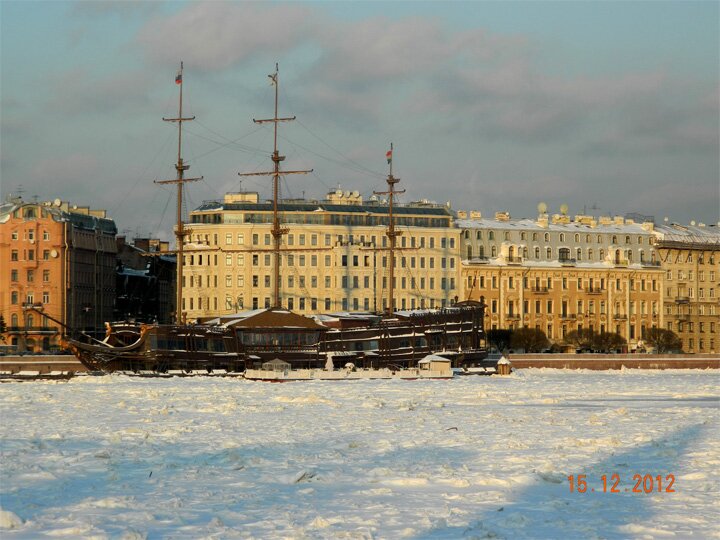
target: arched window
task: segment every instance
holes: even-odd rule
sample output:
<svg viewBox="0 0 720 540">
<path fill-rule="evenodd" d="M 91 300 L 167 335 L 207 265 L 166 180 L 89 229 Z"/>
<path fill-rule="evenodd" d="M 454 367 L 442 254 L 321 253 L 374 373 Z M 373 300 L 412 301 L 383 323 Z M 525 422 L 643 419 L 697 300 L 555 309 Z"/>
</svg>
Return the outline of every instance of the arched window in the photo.
<svg viewBox="0 0 720 540">
<path fill-rule="evenodd" d="M 14 313 L 11 316 L 11 326 L 16 327 L 18 327 L 19 326 L 18 321 L 18 315 Z"/>
<path fill-rule="evenodd" d="M 578 247 L 577 249 L 576 247 L 576 259 L 577 261 L 581 261 L 582 259 L 582 249 Z"/>
<path fill-rule="evenodd" d="M 632 243 L 631 242 L 631 237 L 628 235 L 626 235 L 625 239 L 625 243 L 628 244 Z"/>
<path fill-rule="evenodd" d="M 538 236 L 536 232 L 534 232 L 532 236 L 532 240 L 537 242 Z"/>
<path fill-rule="evenodd" d="M 568 248 L 560 248 L 559 251 L 559 259 L 562 261 L 566 261 L 570 259 L 570 249 Z"/>
<path fill-rule="evenodd" d="M 506 241 L 510 241 L 511 238 L 510 233 L 511 232 L 506 231 L 504 234 L 504 240 Z"/>
<path fill-rule="evenodd" d="M 633 254 L 632 250 L 627 250 L 627 255 L 626 255 L 628 263 L 633 261 Z"/>
<path fill-rule="evenodd" d="M 612 244 L 617 244 L 617 236 L 613 235 L 612 238 Z"/>
<path fill-rule="evenodd" d="M 34 317 L 32 313 L 26 315 L 26 325 L 29 327 L 33 327 L 34 325 Z"/>
<path fill-rule="evenodd" d="M 473 251 L 472 246 L 467 246 L 467 259 L 472 259 L 472 253 Z"/>
<path fill-rule="evenodd" d="M 605 254 L 603 249 L 600 249 L 599 252 L 599 258 L 601 262 L 603 262 L 605 258 Z"/>
<path fill-rule="evenodd" d="M 643 238 L 640 236 L 638 236 L 638 244 L 642 245 L 643 243 Z"/>
<path fill-rule="evenodd" d="M 549 233 L 545 233 L 544 236 L 544 240 L 545 242 L 549 242 Z"/>
<path fill-rule="evenodd" d="M 497 249 L 495 245 L 494 244 L 491 248 L 491 255 L 492 257 L 496 257 L 497 253 Z"/>
<path fill-rule="evenodd" d="M 640 262 L 645 262 L 644 258 L 644 254 L 645 255 L 643 250 L 639 250 Z"/>
<path fill-rule="evenodd" d="M 591 261 L 593 260 L 593 251 L 592 249 L 588 249 L 588 260 Z"/>
<path fill-rule="evenodd" d="M 552 258 L 552 248 L 548 247 L 546 250 L 546 257 L 548 260 Z"/>
<path fill-rule="evenodd" d="M 603 244 L 602 236 L 603 235 L 597 235 L 597 243 L 601 244 L 602 242 Z"/>
<path fill-rule="evenodd" d="M 534 253 L 535 259 L 539 260 L 540 258 L 540 248 L 536 246 L 534 249 Z"/>
<path fill-rule="evenodd" d="M 578 243 L 580 240 L 580 236 L 577 232 L 574 237 L 575 242 Z"/>
<path fill-rule="evenodd" d="M 528 249 L 527 247 L 523 247 L 523 258 L 527 259 L 528 255 Z"/>
<path fill-rule="evenodd" d="M 560 242 L 564 242 L 565 240 L 565 235 L 564 233 L 560 233 Z"/>
<path fill-rule="evenodd" d="M 586 243 L 590 243 L 591 241 L 591 235 L 589 234 L 587 234 L 585 239 Z"/>
<path fill-rule="evenodd" d="M 488 239 L 490 240 L 494 240 L 494 231 L 489 231 L 488 234 Z"/>
<path fill-rule="evenodd" d="M 479 246 L 479 258 L 484 258 L 484 246 Z"/>
<path fill-rule="evenodd" d="M 525 232 L 521 232 L 520 235 L 521 240 L 526 240 L 526 234 Z"/>
</svg>

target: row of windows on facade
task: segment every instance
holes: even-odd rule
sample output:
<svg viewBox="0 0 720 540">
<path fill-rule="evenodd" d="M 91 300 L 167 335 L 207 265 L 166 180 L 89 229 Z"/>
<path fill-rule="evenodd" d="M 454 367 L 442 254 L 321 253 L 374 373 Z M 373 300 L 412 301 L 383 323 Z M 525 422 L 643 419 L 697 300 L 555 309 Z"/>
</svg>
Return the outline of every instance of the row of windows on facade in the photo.
<svg viewBox="0 0 720 540">
<path fill-rule="evenodd" d="M 447 307 L 448 299 L 420 298 L 401 298 L 396 301 L 396 308 L 403 309 L 434 309 L 438 307 Z M 199 310 L 218 310 L 219 302 L 217 297 L 209 298 L 198 297 L 196 302 L 194 297 L 182 298 L 182 309 Z M 351 309 L 357 311 L 361 309 L 368 311 L 376 308 L 368 297 L 362 298 L 344 298 L 337 302 L 339 308 L 345 311 Z M 313 311 L 318 311 L 318 298 L 297 298 L 297 306 L 299 310 L 309 309 Z M 226 295 L 225 300 L 225 310 L 240 310 L 245 309 L 244 298 L 239 296 L 236 300 Z M 334 308 L 332 299 L 325 297 L 323 304 L 325 311 L 330 311 Z M 291 310 L 295 309 L 295 298 L 285 298 L 286 307 Z M 252 309 L 260 309 L 260 297 L 253 297 L 251 301 Z M 264 308 L 270 308 L 270 297 L 264 297 L 263 303 Z M 388 304 L 385 297 L 382 301 L 382 308 L 387 310 Z"/>
<path fill-rule="evenodd" d="M 11 250 L 11 261 L 17 261 L 21 260 L 26 261 L 32 261 L 36 260 L 36 250 L 32 249 L 22 250 L 22 257 L 24 258 L 20 259 L 20 254 L 19 250 Z M 50 260 L 51 254 L 50 256 L 51 250 L 47 249 L 42 251 L 42 260 Z"/>
<path fill-rule="evenodd" d="M 373 235 L 366 236 L 350 234 L 346 235 L 338 234 L 335 243 L 343 245 L 377 245 L 377 236 Z M 424 248 L 427 244 L 430 249 L 435 249 L 436 237 L 427 237 L 400 236 L 399 247 Z M 318 247 L 320 234 L 297 234 L 297 245 L 302 246 L 308 245 Z M 455 249 L 455 238 L 440 237 L 439 245 L 440 249 Z M 210 234 L 199 234 L 195 236 L 197 243 L 210 245 Z M 323 234 L 324 247 L 332 246 L 332 234 Z M 241 246 L 245 245 L 245 233 L 238 233 L 236 237 L 236 244 Z M 260 246 L 260 233 L 252 233 L 252 246 Z M 286 245 L 295 246 L 296 235 L 291 233 L 287 235 Z M 225 245 L 233 245 L 234 234 L 230 233 L 225 233 Z M 263 245 L 268 246 L 272 245 L 272 238 L 270 234 L 263 234 Z M 382 247 L 388 247 L 388 237 L 384 235 L 380 237 Z M 213 245 L 218 245 L 218 234 L 213 234 Z M 307 242 L 309 235 L 309 244 Z"/>
<path fill-rule="evenodd" d="M 632 263 L 634 258 L 632 249 L 625 250 L 618 249 L 607 252 L 615 264 L 628 263 Z M 521 247 L 509 246 L 508 256 L 512 261 L 515 257 L 519 258 L 528 259 L 529 252 L 528 247 Z M 574 254 L 574 260 L 579 262 L 585 260 L 590 262 L 595 261 L 595 251 L 591 248 L 586 249 L 586 258 L 583 260 L 583 252 L 582 248 L 576 248 Z M 480 245 L 477 250 L 477 257 L 473 256 L 475 252 L 473 246 L 467 246 L 466 254 L 468 259 L 472 259 L 477 258 L 482 259 L 486 258 L 485 247 Z M 570 248 L 563 247 L 557 249 L 557 259 L 561 261 L 568 261 L 572 260 L 572 252 Z M 544 252 L 545 254 L 545 260 L 554 260 L 553 248 L 547 247 Z M 535 260 L 541 260 L 542 249 L 536 246 L 533 251 Z M 597 261 L 604 262 L 606 253 L 604 249 L 599 249 Z M 647 262 L 645 250 L 639 249 L 639 262 Z M 498 247 L 494 245 L 490 247 L 490 257 L 497 257 L 498 251 Z M 650 262 L 656 262 L 656 255 L 655 251 L 651 251 L 650 256 Z"/>
<path fill-rule="evenodd" d="M 570 290 L 569 283 L 575 283 L 577 291 L 588 292 L 598 292 L 607 290 L 606 283 L 610 284 L 612 290 L 619 291 L 624 290 L 622 285 L 625 281 L 618 278 L 613 281 L 602 278 L 579 278 L 575 281 L 566 277 L 561 277 L 561 290 Z M 527 277 L 522 277 L 522 289 L 538 292 L 545 292 L 553 289 L 553 278 L 549 277 L 545 278 L 536 277 L 533 281 Z M 486 288 L 486 275 L 470 275 L 467 279 L 467 285 L 469 289 L 478 288 L 482 289 Z M 639 291 L 658 291 L 657 281 L 641 279 Z M 512 276 L 508 276 L 503 282 L 507 284 L 507 289 L 515 289 L 521 281 Z M 499 277 L 493 274 L 488 281 L 491 289 L 498 289 Z M 628 283 L 630 291 L 636 291 L 636 279 L 630 279 Z"/>
<path fill-rule="evenodd" d="M 693 252 L 689 250 L 686 254 L 684 251 L 679 251 L 675 257 L 675 264 L 689 263 L 693 263 Z M 697 262 L 700 264 L 705 264 L 705 253 L 701 251 L 697 253 Z M 708 264 L 715 264 L 715 255 L 713 251 L 708 254 Z"/>
<path fill-rule="evenodd" d="M 703 337 L 698 340 L 698 351 L 705 351 L 705 341 Z M 707 350 L 711 351 L 715 351 L 715 339 L 710 337 L 709 341 L 709 345 Z M 691 351 L 694 349 L 695 340 L 692 336 L 687 339 L 688 346 Z M 672 323 L 668 323 L 668 329 L 672 331 Z M 685 343 L 684 339 L 680 340 Z M 679 332 L 683 332 L 680 329 Z"/>
<path fill-rule="evenodd" d="M 689 304 L 666 305 L 666 315 L 676 315 L 681 318 L 683 317 L 692 317 L 694 312 L 697 312 L 697 315 L 702 316 L 708 315 L 711 316 L 715 316 L 718 309 L 715 304 L 704 304 L 700 303 L 695 305 Z"/>
<path fill-rule="evenodd" d="M 686 287 L 682 286 L 677 288 L 677 296 L 680 297 L 695 298 L 695 287 Z M 669 298 L 675 296 L 673 287 L 666 287 L 666 293 Z M 698 288 L 698 298 L 702 299 L 705 298 L 705 288 L 700 287 L 702 288 Z M 711 287 L 712 288 L 708 288 L 708 298 L 715 298 L 715 289 Z"/>
<path fill-rule="evenodd" d="M 26 282 L 31 283 L 35 281 L 36 271 L 35 269 L 26 269 Z M 11 269 L 11 275 L 10 273 L 11 282 L 19 282 L 19 269 Z M 42 272 L 42 279 L 43 283 L 49 283 L 51 274 L 49 269 L 44 269 Z"/>
<path fill-rule="evenodd" d="M 684 271 L 679 269 L 676 273 L 677 279 L 679 281 L 693 281 L 695 275 L 693 270 Z M 699 282 L 704 282 L 706 276 L 705 271 L 697 271 L 697 278 Z M 673 271 L 669 269 L 666 273 L 666 277 L 667 281 L 673 281 Z M 714 282 L 716 277 L 715 271 L 708 271 L 709 281 Z"/>
<path fill-rule="evenodd" d="M 594 315 L 598 314 L 602 315 L 606 314 L 606 302 L 601 300 L 597 305 L 594 300 L 587 301 L 587 303 L 581 300 L 576 301 L 576 310 L 573 314 L 569 310 L 571 305 L 569 301 L 564 300 L 560 302 L 560 317 L 574 317 L 578 315 Z M 551 300 L 542 301 L 537 299 L 533 302 L 529 300 L 523 300 L 523 313 L 528 315 L 533 314 L 537 315 L 548 314 L 554 314 L 554 309 L 555 301 Z M 520 315 L 518 310 L 520 306 L 519 301 L 510 300 L 505 303 L 504 317 L 515 317 Z M 619 302 L 615 302 L 614 307 L 614 315 L 621 316 L 626 314 L 623 309 L 626 304 Z M 493 315 L 498 313 L 499 303 L 497 299 L 491 299 L 490 311 Z M 649 315 L 648 308 L 648 302 L 640 301 L 640 315 Z M 637 302 L 633 301 L 628 304 L 628 315 L 636 315 Z M 657 302 L 653 301 L 650 304 L 652 316 L 657 314 Z M 532 306 L 534 306 L 534 312 L 529 311 Z M 600 309 L 596 312 L 596 304 Z M 546 311 L 541 311 L 544 305 Z M 587 311 L 583 310 L 587 305 Z"/>
<path fill-rule="evenodd" d="M 598 328 L 600 333 L 605 333 L 608 329 L 619 335 L 625 336 L 625 325 L 618 324 L 613 327 L 600 324 Z M 584 328 L 584 324 L 579 324 L 571 326 L 564 324 L 560 327 L 559 338 L 565 339 L 570 331 L 576 330 L 580 331 Z M 628 339 L 635 339 L 638 334 L 645 338 L 647 331 L 647 327 L 644 323 L 639 326 L 640 332 L 638 333 L 636 325 L 630 325 Z M 547 324 L 545 334 L 550 339 L 555 339 L 554 324 Z M 510 329 L 521 328 L 520 324 L 509 323 L 506 327 Z M 586 327 L 591 331 L 595 331 L 596 327 L 594 324 L 590 324 Z M 497 330 L 499 327 L 497 323 L 492 323 L 491 330 Z M 536 329 L 541 329 L 541 325 L 537 324 L 535 326 Z M 651 327 L 655 328 L 654 322 Z M 528 324 L 523 326 L 527 328 Z"/>
<path fill-rule="evenodd" d="M 23 240 L 31 240 L 29 241 L 35 240 L 35 229 L 27 229 L 23 231 Z M 19 240 L 19 231 L 16 230 L 11 232 L 11 240 L 15 241 Z M 45 242 L 50 240 L 50 235 L 48 231 L 43 231 L 42 238 Z"/>
<path fill-rule="evenodd" d="M 25 303 L 29 304 L 33 304 L 35 301 L 35 294 L 32 290 L 25 293 Z M 18 291 L 11 291 L 11 305 L 19 305 L 20 294 Z M 50 292 L 46 291 L 42 291 L 42 303 L 46 304 L 50 303 Z"/>
<path fill-rule="evenodd" d="M 24 317 L 24 321 L 23 326 L 30 328 L 35 327 L 35 316 L 31 313 L 27 313 Z M 10 328 L 16 328 L 20 327 L 20 316 L 16 313 L 12 313 L 10 317 Z M 44 314 L 41 318 L 41 328 L 48 328 L 50 321 Z"/>
<path fill-rule="evenodd" d="M 699 333 L 705 333 L 707 328 L 709 334 L 715 334 L 716 330 L 716 322 L 709 322 L 706 326 L 706 322 L 700 321 L 702 322 L 698 322 L 698 329 Z M 684 332 L 693 333 L 695 329 L 695 322 L 685 322 L 679 321 L 677 324 L 677 331 L 680 333 Z M 668 321 L 667 328 L 672 331 L 673 326 L 672 321 Z"/>
<path fill-rule="evenodd" d="M 420 290 L 424 290 L 427 283 L 432 291 L 435 287 L 436 281 L 434 277 L 427 278 L 403 277 L 393 277 L 393 287 L 400 287 L 400 289 L 415 289 L 419 283 Z M 183 276 L 183 288 L 188 283 L 190 287 L 203 287 L 203 283 L 207 286 L 218 287 L 218 276 L 206 276 L 204 281 L 202 275 L 190 276 Z M 340 285 L 343 289 L 356 288 L 361 288 L 360 276 L 341 276 Z M 440 290 L 454 290 L 456 283 L 455 278 L 443 278 L 440 279 Z M 300 289 L 306 288 L 308 281 L 307 276 L 299 275 L 297 279 L 297 284 Z M 296 283 L 296 276 L 286 276 L 287 288 L 293 289 Z M 362 276 L 362 288 L 368 289 L 372 286 L 370 276 Z M 310 288 L 318 288 L 318 276 L 309 276 Z M 225 275 L 225 288 L 233 287 L 233 275 Z M 238 288 L 244 288 L 245 284 L 244 276 L 238 274 L 236 281 Z M 332 288 L 332 281 L 331 276 L 324 276 L 324 288 L 328 289 Z M 260 287 L 260 276 L 253 274 L 251 283 L 253 287 Z M 269 288 L 271 284 L 271 275 L 263 275 L 263 286 Z M 384 276 L 382 280 L 382 289 L 388 289 L 388 277 Z M 282 275 L 280 286 L 284 286 Z"/>
<path fill-rule="evenodd" d="M 515 238 L 511 231 L 502 231 L 502 241 L 512 241 L 516 238 L 522 241 L 527 241 L 530 234 L 531 241 L 538 242 L 540 237 L 538 232 L 529 233 L 525 231 L 520 231 Z M 618 245 L 618 238 L 622 239 L 622 235 L 608 235 L 596 234 L 596 244 L 609 243 L 613 245 Z M 570 236 L 565 233 L 554 233 L 551 238 L 551 232 L 543 233 L 543 241 L 547 243 L 552 239 L 561 242 L 567 241 Z M 487 233 L 487 240 L 495 240 L 500 238 L 501 231 L 497 231 L 497 239 L 496 236 L 496 231 L 490 230 Z M 476 230 L 474 236 L 475 240 L 483 240 L 483 230 Z M 626 245 L 632 245 L 632 235 L 624 235 L 624 241 Z M 592 242 L 592 234 L 584 234 L 584 241 L 585 245 Z M 466 239 L 472 239 L 472 230 L 465 230 L 462 236 Z M 580 233 L 575 233 L 573 237 L 575 243 L 580 243 L 583 237 Z M 644 236 L 637 236 L 636 244 L 640 245 L 644 244 Z M 654 245 L 654 237 L 648 236 L 648 245 Z"/>
<path fill-rule="evenodd" d="M 403 257 L 395 257 L 395 266 L 402 268 L 426 268 L 435 269 L 436 257 Z M 281 256 L 281 266 L 294 267 L 297 260 L 297 266 L 306 267 L 308 260 L 311 267 L 318 267 L 319 255 L 298 255 L 288 254 Z M 359 267 L 372 268 L 376 267 L 374 257 L 367 255 L 341 255 L 340 267 Z M 218 265 L 218 255 L 200 255 L 185 256 L 185 264 L 189 266 Z M 245 254 L 238 254 L 234 257 L 230 254 L 225 254 L 225 266 L 233 266 L 233 261 L 240 267 L 245 266 Z M 440 268 L 455 268 L 455 257 L 440 257 Z M 272 263 L 272 254 L 264 254 L 263 259 L 263 266 L 269 267 Z M 260 266 L 260 254 L 253 254 L 251 258 L 252 266 Z M 332 255 L 324 255 L 324 267 L 328 268 L 332 266 Z M 379 264 L 384 268 L 388 267 L 388 256 L 382 256 Z"/>
</svg>

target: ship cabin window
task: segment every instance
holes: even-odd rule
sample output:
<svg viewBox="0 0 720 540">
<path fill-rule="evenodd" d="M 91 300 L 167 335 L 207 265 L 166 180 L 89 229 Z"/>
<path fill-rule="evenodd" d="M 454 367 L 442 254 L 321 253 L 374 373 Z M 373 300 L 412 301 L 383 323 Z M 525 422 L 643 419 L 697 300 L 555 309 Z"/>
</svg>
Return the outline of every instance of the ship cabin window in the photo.
<svg viewBox="0 0 720 540">
<path fill-rule="evenodd" d="M 226 352 L 225 344 L 223 338 L 214 336 L 213 337 L 201 336 L 195 336 L 194 340 L 195 346 L 196 351 L 222 352 Z"/>
</svg>

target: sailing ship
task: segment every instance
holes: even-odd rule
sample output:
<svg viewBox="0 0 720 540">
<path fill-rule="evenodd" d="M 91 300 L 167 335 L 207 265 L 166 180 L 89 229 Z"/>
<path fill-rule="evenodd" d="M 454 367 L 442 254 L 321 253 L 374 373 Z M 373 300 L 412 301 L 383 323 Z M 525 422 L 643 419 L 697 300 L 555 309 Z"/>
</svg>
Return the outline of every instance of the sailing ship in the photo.
<svg viewBox="0 0 720 540">
<path fill-rule="evenodd" d="M 273 118 L 253 121 L 257 123 L 272 123 L 274 128 L 273 171 L 240 173 L 241 176 L 273 176 L 272 248 L 273 268 L 273 302 L 270 308 L 205 319 L 195 324 L 186 324 L 182 315 L 183 254 L 193 250 L 184 246 L 189 232 L 182 220 L 183 185 L 202 178 L 185 178 L 184 173 L 190 168 L 182 159 L 182 124 L 195 118 L 182 115 L 182 64 L 176 80 L 180 86 L 178 117 L 163 120 L 178 123 L 178 153 L 175 179 L 155 182 L 177 185 L 177 220 L 175 231 L 177 246 L 177 294 L 175 323 L 168 325 L 148 325 L 108 324 L 106 339 L 92 343 L 71 339 L 66 339 L 66 346 L 92 371 L 154 372 L 158 373 L 207 371 L 244 372 L 246 378 L 261 380 L 302 380 L 318 378 L 385 378 L 385 373 L 402 378 L 446 378 L 450 372 L 443 367 L 446 361 L 454 367 L 491 367 L 487 360 L 483 323 L 485 305 L 481 302 L 463 302 L 438 310 L 396 311 L 393 292 L 396 240 L 402 233 L 396 230 L 393 215 L 394 197 L 405 191 L 394 189 L 399 180 L 393 175 L 392 160 L 388 159 L 387 191 L 374 193 L 388 196 L 389 220 L 385 233 L 389 241 L 389 285 L 387 309 L 381 314 L 343 314 L 335 316 L 305 317 L 282 307 L 280 295 L 280 252 L 293 250 L 282 246 L 282 237 L 289 231 L 281 223 L 278 207 L 280 176 L 309 173 L 313 170 L 281 170 L 280 165 L 285 159 L 278 151 L 278 123 L 296 119 L 278 117 L 279 66 L 269 77 L 275 89 L 275 113 Z"/>
</svg>

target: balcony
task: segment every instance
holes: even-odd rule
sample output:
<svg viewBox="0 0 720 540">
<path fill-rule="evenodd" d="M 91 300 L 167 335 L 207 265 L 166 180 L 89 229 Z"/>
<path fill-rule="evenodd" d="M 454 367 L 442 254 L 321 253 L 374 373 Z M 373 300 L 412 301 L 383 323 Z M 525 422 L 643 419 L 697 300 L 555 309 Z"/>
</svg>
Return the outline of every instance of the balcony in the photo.
<svg viewBox="0 0 720 540">
<path fill-rule="evenodd" d="M 506 256 L 504 260 L 508 263 L 506 264 L 516 265 L 520 265 L 522 262 L 522 257 L 516 256 Z"/>
<path fill-rule="evenodd" d="M 547 294 L 549 291 L 548 287 L 532 287 L 532 292 L 540 294 Z"/>
<path fill-rule="evenodd" d="M 587 294 L 602 294 L 603 292 L 603 290 L 599 287 L 588 287 L 586 290 Z"/>
<path fill-rule="evenodd" d="M 627 267 L 629 263 L 629 261 L 625 259 L 615 259 L 614 258 L 613 263 L 616 267 Z"/>
<path fill-rule="evenodd" d="M 641 261 L 641 265 L 645 267 L 660 267 L 661 265 L 662 264 L 658 261 Z"/>
<path fill-rule="evenodd" d="M 677 296 L 675 299 L 675 303 L 678 304 L 688 304 L 690 300 L 688 296 Z"/>
<path fill-rule="evenodd" d="M 627 320 L 627 315 L 625 314 L 621 314 L 617 313 L 613 315 L 613 319 L 616 320 Z"/>
<path fill-rule="evenodd" d="M 563 313 L 561 314 L 560 315 L 560 319 L 565 320 L 575 320 L 577 315 L 568 313 Z"/>
<path fill-rule="evenodd" d="M 467 263 L 471 265 L 480 264 L 488 264 L 490 260 L 486 257 L 474 257 L 468 260 L 467 259 Z"/>
<path fill-rule="evenodd" d="M 508 320 L 518 320 L 520 319 L 520 315 L 517 313 L 509 313 L 511 314 L 506 314 L 505 319 Z"/>
<path fill-rule="evenodd" d="M 576 259 L 574 258 L 560 257 L 559 261 L 562 266 L 575 266 L 576 262 Z"/>
</svg>

